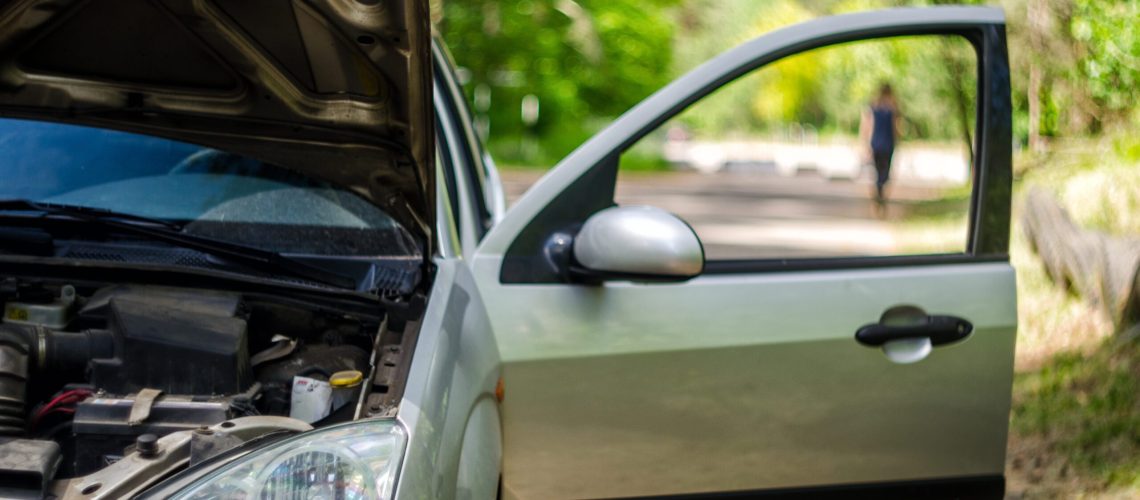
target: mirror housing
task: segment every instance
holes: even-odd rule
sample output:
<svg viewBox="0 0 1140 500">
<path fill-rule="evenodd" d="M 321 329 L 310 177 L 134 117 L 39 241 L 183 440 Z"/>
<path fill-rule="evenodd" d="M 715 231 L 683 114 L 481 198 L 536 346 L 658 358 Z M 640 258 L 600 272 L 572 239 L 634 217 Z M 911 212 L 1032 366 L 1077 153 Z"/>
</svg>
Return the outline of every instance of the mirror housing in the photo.
<svg viewBox="0 0 1140 500">
<path fill-rule="evenodd" d="M 586 221 L 573 239 L 569 275 L 577 281 L 595 281 L 621 279 L 639 282 L 666 282 L 685 281 L 701 274 L 704 268 L 704 249 L 696 233 L 686 222 L 669 212 L 650 206 L 616 206 L 596 212 Z"/>
</svg>

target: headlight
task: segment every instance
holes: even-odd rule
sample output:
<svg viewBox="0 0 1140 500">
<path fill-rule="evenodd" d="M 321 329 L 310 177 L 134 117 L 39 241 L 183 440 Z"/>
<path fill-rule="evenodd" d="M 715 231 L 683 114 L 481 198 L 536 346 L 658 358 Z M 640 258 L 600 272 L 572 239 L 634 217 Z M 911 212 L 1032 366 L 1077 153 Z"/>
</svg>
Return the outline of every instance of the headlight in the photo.
<svg viewBox="0 0 1140 500">
<path fill-rule="evenodd" d="M 181 499 L 293 499 L 297 498 L 320 499 L 360 499 L 391 498 L 406 443 L 406 435 L 401 425 L 393 420 L 373 420 L 359 422 L 307 432 L 260 449 L 204 477 L 173 497 Z"/>
</svg>

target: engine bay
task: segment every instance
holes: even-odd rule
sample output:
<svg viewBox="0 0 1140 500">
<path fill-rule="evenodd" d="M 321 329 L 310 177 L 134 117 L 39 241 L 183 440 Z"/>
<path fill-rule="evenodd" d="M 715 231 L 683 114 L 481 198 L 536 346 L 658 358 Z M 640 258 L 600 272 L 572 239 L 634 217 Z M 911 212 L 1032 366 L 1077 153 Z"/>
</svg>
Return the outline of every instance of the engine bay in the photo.
<svg viewBox="0 0 1140 500">
<path fill-rule="evenodd" d="M 19 452 L 34 459 L 12 464 L 0 459 L 0 484 L 21 484 L 44 491 L 49 482 L 91 475 L 171 434 L 186 431 L 203 432 L 242 417 L 263 416 L 289 417 L 315 428 L 362 418 L 394 415 L 418 322 L 385 316 L 378 301 L 376 314 L 354 313 L 282 297 L 236 292 L 128 284 L 97 285 L 5 279 L 0 284 L 4 313 L 0 328 L 0 454 Z"/>
</svg>

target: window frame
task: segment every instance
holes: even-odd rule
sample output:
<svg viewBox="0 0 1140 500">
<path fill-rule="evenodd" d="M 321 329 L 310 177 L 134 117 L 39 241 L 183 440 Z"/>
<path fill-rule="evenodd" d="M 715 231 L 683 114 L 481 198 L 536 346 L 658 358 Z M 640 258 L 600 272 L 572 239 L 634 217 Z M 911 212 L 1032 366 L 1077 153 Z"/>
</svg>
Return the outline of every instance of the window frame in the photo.
<svg viewBox="0 0 1140 500">
<path fill-rule="evenodd" d="M 475 132 L 465 98 L 456 80 L 449 57 L 442 43 L 433 43 L 433 63 L 439 85 L 434 95 L 442 101 L 437 104 L 437 113 L 443 110 L 452 126 L 452 138 L 461 139 L 462 145 L 451 146 L 452 152 L 458 152 L 463 158 L 465 164 L 463 168 L 466 178 L 468 195 L 473 202 L 475 221 L 475 241 L 481 241 L 493 224 L 493 215 L 489 207 L 486 168 L 483 161 L 484 156 L 481 142 Z"/>
<path fill-rule="evenodd" d="M 443 142 L 437 138 L 435 150 L 437 168 L 444 182 L 437 184 L 437 192 L 442 191 L 443 196 L 437 196 L 436 210 L 441 212 L 437 214 L 435 230 L 439 233 L 436 237 L 439 255 L 444 258 L 457 258 L 462 256 L 461 238 L 459 234 L 459 213 L 458 198 L 455 192 L 453 168 L 449 154 L 444 153 Z M 440 125 L 437 120 L 437 130 Z"/>
<path fill-rule="evenodd" d="M 967 214 L 965 247 L 962 252 L 919 254 L 903 254 L 868 256 L 807 257 L 726 259 L 707 260 L 702 275 L 720 275 L 827 270 L 865 269 L 1008 261 L 1008 242 L 1001 252 L 989 252 L 979 246 L 983 209 L 980 203 L 981 185 L 985 175 L 983 148 L 989 146 L 980 131 L 990 129 L 982 127 L 986 116 L 983 96 L 990 97 L 986 90 L 994 84 L 985 80 L 989 75 L 985 70 L 986 51 L 985 34 L 975 28 L 968 29 L 918 30 L 912 33 L 900 32 L 823 42 L 771 55 L 711 87 L 692 94 L 684 104 L 658 117 L 653 124 L 631 137 L 612 157 L 620 172 L 620 158 L 642 140 L 719 90 L 782 60 L 812 51 L 854 43 L 917 36 L 956 36 L 967 42 L 974 50 L 976 71 L 975 118 L 973 144 L 975 162 L 970 166 L 971 192 Z M 1001 40 L 1004 47 L 1004 35 Z"/>
<path fill-rule="evenodd" d="M 819 19 L 763 35 L 719 55 L 648 97 L 565 158 L 549 177 L 559 186 L 556 192 L 541 192 L 541 205 L 523 203 L 512 209 L 520 221 L 512 221 L 510 215 L 497 228 L 510 228 L 507 235 L 495 238 L 488 251 L 503 252 L 497 276 L 501 284 L 564 284 L 568 281 L 546 258 L 548 237 L 559 231 L 574 231 L 591 215 L 614 204 L 618 155 L 697 101 L 730 82 L 772 62 L 808 50 L 848 42 L 911 35 L 960 35 L 974 43 L 980 67 L 978 105 L 975 176 L 970 207 L 970 233 L 965 254 L 906 257 L 828 259 L 828 263 L 817 261 L 746 261 L 706 267 L 705 274 L 735 274 L 828 269 L 857 270 L 870 267 L 904 266 L 994 262 L 1008 262 L 1012 176 L 1012 115 L 1010 95 L 1010 73 L 1004 16 L 998 9 L 967 7 L 934 7 L 927 9 L 900 9 Z"/>
</svg>

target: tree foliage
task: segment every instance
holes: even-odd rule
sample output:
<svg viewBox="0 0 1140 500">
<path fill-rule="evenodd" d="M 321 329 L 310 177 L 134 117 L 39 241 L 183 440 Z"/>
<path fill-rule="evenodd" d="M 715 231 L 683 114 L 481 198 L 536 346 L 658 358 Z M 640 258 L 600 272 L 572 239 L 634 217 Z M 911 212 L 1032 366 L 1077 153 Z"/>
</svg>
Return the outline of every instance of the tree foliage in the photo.
<svg viewBox="0 0 1140 500">
<path fill-rule="evenodd" d="M 784 127 L 805 128 L 853 136 L 857 132 L 861 114 L 882 83 L 891 83 L 904 109 L 907 135 L 911 138 L 945 140 L 971 137 L 976 76 L 973 49 L 965 39 L 948 36 L 903 37 L 853 43 L 808 51 L 773 63 L 716 92 L 683 115 L 682 120 L 691 131 L 703 135 L 717 135 L 736 131 L 779 132 Z M 811 3 L 815 10 L 805 7 L 810 3 L 791 0 L 772 0 L 763 9 L 751 8 L 750 22 L 736 25 L 734 41 L 742 42 L 777 29 L 833 12 L 854 11 L 883 6 L 884 2 L 857 0 Z M 717 45 L 705 42 L 702 38 L 723 39 L 724 35 L 719 29 L 688 34 L 700 45 Z M 711 8 L 700 12 L 710 20 L 706 24 L 719 24 L 721 16 L 732 15 L 732 8 L 729 15 Z M 699 53 L 680 57 L 679 63 L 694 66 L 709 55 Z"/>
<path fill-rule="evenodd" d="M 1085 52 L 1079 67 L 1079 75 L 1087 80 L 1089 92 L 1100 108 L 1111 115 L 1133 115 L 1134 120 L 1140 117 L 1134 115 L 1140 93 L 1140 0 L 1109 1 L 1101 0 L 1077 0 L 1070 25 L 1073 38 L 1081 43 Z"/>
<path fill-rule="evenodd" d="M 581 125 L 592 117 L 617 115 L 669 81 L 672 56 L 673 22 L 667 11 L 677 0 L 526 0 L 506 3 L 495 0 L 444 0 L 440 28 L 456 60 L 469 74 L 467 89 L 472 95 L 482 91 L 490 106 L 478 106 L 490 125 L 492 138 L 531 135 L 547 138 L 533 160 L 556 158 L 568 152 L 590 132 Z M 541 107 L 537 123 L 529 125 L 519 120 L 521 102 L 528 94 L 537 97 Z"/>
<path fill-rule="evenodd" d="M 976 0 L 607 0 L 432 0 L 441 14 L 437 23 L 460 66 L 466 68 L 466 89 L 476 101 L 476 111 L 490 127 L 492 147 L 508 160 L 551 162 L 571 150 L 598 127 L 676 77 L 725 50 L 771 30 L 824 15 L 896 6 L 980 2 Z M 686 115 L 686 124 L 697 130 L 764 128 L 774 123 L 795 123 L 849 133 L 858 123 L 852 108 L 863 106 L 880 81 L 891 81 L 899 91 L 911 133 L 922 138 L 968 137 L 972 113 L 960 104 L 972 101 L 973 84 L 956 76 L 973 71 L 972 56 L 942 43 L 917 48 L 890 43 L 863 43 L 842 59 L 819 50 L 771 65 L 751 82 L 732 85 L 702 105 L 702 113 Z M 1006 10 L 1012 71 L 1015 135 L 1023 143 L 1030 137 L 1091 134 L 1115 126 L 1140 125 L 1140 0 L 987 0 Z M 520 102 L 531 94 L 541 103 L 538 123 L 526 124 L 520 118 Z M 539 146 L 532 151 L 517 146 L 528 140 Z"/>
</svg>

